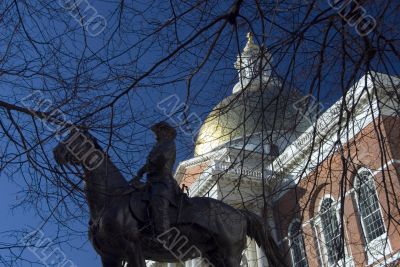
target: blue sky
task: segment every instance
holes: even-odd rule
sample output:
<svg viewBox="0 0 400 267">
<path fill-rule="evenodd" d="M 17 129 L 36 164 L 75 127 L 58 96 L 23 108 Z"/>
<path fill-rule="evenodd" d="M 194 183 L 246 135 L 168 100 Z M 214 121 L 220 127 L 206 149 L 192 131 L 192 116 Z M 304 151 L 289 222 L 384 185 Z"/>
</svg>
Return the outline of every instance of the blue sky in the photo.
<svg viewBox="0 0 400 267">
<path fill-rule="evenodd" d="M 225 38 L 223 44 L 215 48 L 217 53 L 195 78 L 193 82 L 193 89 L 190 96 L 191 103 L 190 110 L 203 119 L 212 108 L 226 96 L 230 94 L 237 77 L 236 71 L 233 67 L 238 49 L 233 39 Z M 36 229 L 42 225 L 43 220 L 30 206 L 12 207 L 26 194 L 20 190 L 30 190 L 35 188 L 26 188 L 25 180 L 17 166 L 0 173 L 0 186 L 1 190 L 0 199 L 0 228 L 3 233 L 0 237 L 0 242 L 5 243 L 15 241 L 12 235 L 16 230 L 25 229 Z M 148 151 L 155 140 L 147 128 L 151 123 L 167 118 L 157 107 L 157 103 L 172 94 L 176 94 L 181 101 L 186 98 L 185 81 L 156 86 L 150 83 L 150 90 L 144 82 L 143 87 L 133 91 L 129 98 L 140 114 L 148 116 L 140 120 L 141 125 L 134 128 L 126 127 L 127 131 L 138 131 L 136 144 L 141 148 L 136 150 Z M 96 254 L 87 240 L 86 233 L 86 219 L 67 222 L 68 228 L 65 232 L 59 233 L 57 226 L 61 223 L 52 219 L 45 224 L 42 229 L 45 237 L 52 239 L 58 235 L 63 240 L 69 241 L 54 245 L 60 248 L 67 258 L 79 266 L 100 266 L 99 258 Z M 340 83 L 337 78 L 341 66 L 333 64 L 332 68 L 325 70 L 321 93 L 321 101 L 326 108 L 341 96 Z M 135 54 L 119 57 L 112 62 L 120 67 L 121 73 L 126 68 L 146 69 L 161 56 L 165 56 L 168 51 L 160 49 L 158 44 L 149 45 L 149 50 L 136 66 L 123 66 L 122 64 L 130 61 Z M 163 82 L 174 76 L 177 72 L 185 67 L 194 65 L 196 54 L 204 53 L 204 47 L 195 47 L 182 57 L 177 65 L 169 65 L 167 70 L 163 70 L 163 77 L 158 80 Z M 179 145 L 177 163 L 181 160 L 191 157 L 194 144 L 189 137 L 180 132 L 178 136 Z M 127 179 L 139 168 L 145 159 L 143 152 L 139 153 L 133 149 L 128 153 L 121 155 L 125 158 L 134 158 L 135 164 L 121 169 Z M 302 59 L 297 68 L 306 70 L 312 67 L 315 56 L 310 52 L 319 46 L 312 42 L 300 52 L 298 56 Z M 100 14 L 108 18 L 111 11 L 116 7 L 115 3 L 104 1 L 90 1 Z M 7 99 L 18 104 L 18 97 L 11 97 L 16 91 L 19 96 L 24 96 L 24 90 L 8 91 L 7 85 L 0 84 L 1 99 Z M 126 38 L 121 38 L 120 43 L 116 42 L 114 50 L 122 49 L 137 41 L 139 33 L 135 32 Z M 82 49 L 82 43 L 66 40 L 63 44 L 69 53 L 79 55 Z M 307 76 L 302 77 L 299 73 L 297 88 L 305 94 L 309 92 L 310 81 Z M 278 65 L 278 71 L 283 74 L 289 64 L 284 51 L 279 51 L 279 45 L 276 49 L 276 56 L 282 56 L 283 60 Z M 272 30 L 267 39 L 267 44 L 273 46 L 279 43 L 279 30 Z M 64 77 L 70 77 L 73 73 L 73 62 L 61 62 Z M 131 18 L 134 30 L 146 26 L 147 21 L 139 17 Z M 161 8 L 148 11 L 148 16 L 152 15 L 159 19 L 168 18 L 170 14 L 160 12 Z M 88 39 L 91 49 L 97 50 L 101 43 L 101 36 Z M 240 31 L 239 49 L 242 49 L 246 41 L 245 37 L 248 27 L 243 27 Z M 118 104 L 124 116 L 127 112 L 128 101 L 124 99 Z M 34 252 L 25 249 L 23 256 L 28 259 L 38 260 Z M 108 86 L 123 89 L 130 81 L 110 83 Z M 181 25 L 182 38 L 191 33 L 192 27 Z M 79 118 L 79 111 L 73 109 L 68 111 L 71 119 Z M 320 29 L 310 30 L 310 39 L 317 38 Z M 108 29 L 114 29 L 118 22 L 112 19 L 108 21 Z M 399 64 L 391 65 L 392 74 L 399 73 Z M 88 101 L 93 97 L 102 94 L 101 87 L 98 92 L 92 92 Z M 30 80 L 39 87 L 44 86 L 41 80 Z M 55 140 L 46 144 L 50 154 Z M 98 67 L 98 73 L 106 72 L 107 68 L 104 63 L 104 67 Z M 142 8 L 146 3 L 135 2 L 137 9 Z M 374 64 L 378 71 L 385 72 L 384 67 Z M 30 266 L 30 262 L 22 261 L 19 266 Z M 62 24 L 55 24 L 54 31 L 60 30 Z M 26 168 L 22 170 L 29 178 L 30 172 Z M 103 137 L 100 129 L 96 129 L 99 137 Z M 8 255 L 9 251 L 0 251 L 1 255 Z M 334 48 L 330 56 L 335 59 Z M 253 29 L 257 31 L 261 27 L 256 25 Z M 332 34 L 332 43 L 337 39 Z M 222 10 L 227 5 L 221 4 Z M 112 155 L 112 159 L 116 160 L 116 156 Z M 210 72 L 215 75 L 209 77 Z M 46 205 L 45 202 L 37 205 Z M 36 263 L 31 266 L 40 266 Z M 76 211 L 80 216 L 85 216 Z M 36 35 L 40 32 L 32 32 Z M 287 55 L 293 51 L 289 50 Z M 219 58 L 221 54 L 225 55 Z"/>
</svg>

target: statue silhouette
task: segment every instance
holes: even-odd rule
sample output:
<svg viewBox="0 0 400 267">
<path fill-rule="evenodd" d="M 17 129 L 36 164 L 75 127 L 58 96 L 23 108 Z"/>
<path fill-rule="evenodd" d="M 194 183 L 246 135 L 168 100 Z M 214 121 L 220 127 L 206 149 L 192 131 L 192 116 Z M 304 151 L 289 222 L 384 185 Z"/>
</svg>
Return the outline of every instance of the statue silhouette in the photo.
<svg viewBox="0 0 400 267">
<path fill-rule="evenodd" d="M 80 167 L 84 170 L 85 192 L 90 213 L 89 230 L 89 238 L 97 253 L 101 256 L 103 267 L 121 267 L 123 262 L 127 262 L 129 267 L 146 267 L 145 260 L 152 260 L 160 262 L 180 262 L 199 257 L 206 259 L 209 265 L 217 267 L 239 267 L 243 251 L 246 245 L 246 235 L 254 239 L 264 251 L 270 266 L 278 267 L 285 266 L 279 255 L 279 251 L 266 226 L 260 217 L 249 211 L 236 209 L 218 200 L 205 197 L 197 197 L 189 198 L 183 193 L 177 194 L 169 200 L 176 205 L 169 205 L 168 212 L 170 228 L 155 240 L 153 230 L 153 217 L 148 215 L 148 208 L 152 198 L 148 196 L 148 185 L 141 189 L 134 188 L 126 181 L 118 169 L 98 144 L 97 140 L 87 132 L 75 132 L 70 133 L 67 139 L 59 143 L 53 150 L 55 160 L 62 168 L 71 166 Z M 170 173 L 171 164 L 166 164 L 165 159 L 158 161 L 153 167 L 146 166 L 146 172 L 161 173 Z M 95 154 L 93 150 L 102 153 L 101 162 L 96 163 L 96 168 L 88 167 L 87 157 L 83 156 L 86 149 L 88 153 Z M 174 239 L 169 242 L 164 241 L 164 236 Z M 166 156 L 171 163 L 175 158 Z M 164 170 L 156 169 L 164 166 Z M 73 141 L 73 148 L 69 147 Z"/>
</svg>

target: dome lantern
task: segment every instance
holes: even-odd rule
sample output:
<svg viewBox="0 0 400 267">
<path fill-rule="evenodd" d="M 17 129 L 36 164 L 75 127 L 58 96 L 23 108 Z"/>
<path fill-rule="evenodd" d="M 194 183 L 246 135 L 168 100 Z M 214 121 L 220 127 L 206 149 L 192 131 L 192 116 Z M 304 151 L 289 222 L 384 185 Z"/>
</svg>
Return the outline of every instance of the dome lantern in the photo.
<svg viewBox="0 0 400 267">
<path fill-rule="evenodd" d="M 271 76 L 271 68 L 272 56 L 267 50 L 264 46 L 259 46 L 254 43 L 254 36 L 250 31 L 247 35 L 247 42 L 244 48 L 242 53 L 238 55 L 234 66 L 238 71 L 239 82 L 233 87 L 233 93 L 237 93 L 245 88 L 251 83 L 259 83 L 261 77 L 263 83 L 267 83 Z M 262 60 L 260 63 L 260 58 Z"/>
</svg>

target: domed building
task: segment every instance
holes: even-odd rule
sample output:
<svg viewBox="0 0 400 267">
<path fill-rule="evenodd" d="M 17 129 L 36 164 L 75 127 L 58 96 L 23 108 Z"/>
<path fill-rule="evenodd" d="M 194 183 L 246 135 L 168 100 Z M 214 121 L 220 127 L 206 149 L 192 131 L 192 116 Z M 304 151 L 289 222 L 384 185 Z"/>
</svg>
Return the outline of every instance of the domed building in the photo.
<svg viewBox="0 0 400 267">
<path fill-rule="evenodd" d="M 270 152 L 277 153 L 277 151 L 269 151 L 270 147 L 261 147 L 260 138 L 264 137 L 264 144 L 267 138 L 276 143 L 275 148 L 282 149 L 295 139 L 296 134 L 305 130 L 309 125 L 296 107 L 296 103 L 301 99 L 301 95 L 294 89 L 285 87 L 274 73 L 271 66 L 272 58 L 266 49 L 255 44 L 252 35 L 249 34 L 247 43 L 243 51 L 238 57 L 235 66 L 239 74 L 239 81 L 234 87 L 231 95 L 221 101 L 211 112 L 205 120 L 199 132 L 195 148 L 195 156 L 203 155 L 225 146 L 260 152 L 266 149 Z"/>
<path fill-rule="evenodd" d="M 272 172 L 262 167 L 270 164 L 280 153 L 303 133 L 310 125 L 310 118 L 306 118 L 299 112 L 298 105 L 303 103 L 301 94 L 295 89 L 285 85 L 274 71 L 272 67 L 272 57 L 265 47 L 256 45 L 252 35 L 248 34 L 247 43 L 234 65 L 238 72 L 238 82 L 233 88 L 232 93 L 213 108 L 205 120 L 199 131 L 194 150 L 194 158 L 180 163 L 175 177 L 181 185 L 189 186 L 190 196 L 200 196 L 204 195 L 225 201 L 231 205 L 241 208 L 247 208 L 259 214 L 264 216 L 262 210 L 265 206 L 262 189 L 262 183 L 269 177 Z M 252 240 L 248 240 L 248 248 L 243 256 L 243 266 L 266 266 L 266 260 L 262 251 Z M 186 266 L 199 266 L 199 260 L 192 260 Z M 272 191 L 276 179 L 271 179 L 269 191 Z M 239 181 L 241 188 L 236 188 Z"/>
<path fill-rule="evenodd" d="M 190 196 L 206 196 L 221 200 L 235 207 L 248 209 L 260 215 L 271 230 L 272 235 L 282 252 L 288 265 L 296 267 L 337 266 L 399 266 L 400 252 L 400 227 L 392 221 L 400 221 L 396 198 L 400 185 L 400 119 L 398 113 L 400 102 L 393 97 L 400 86 L 399 78 L 377 73 L 368 73 L 350 88 L 346 96 L 322 112 L 318 103 L 312 103 L 312 96 L 303 96 L 294 88 L 289 87 L 274 71 L 271 64 L 272 58 L 265 47 L 256 45 L 251 34 L 243 51 L 238 57 L 234 67 L 238 70 L 238 82 L 233 88 L 232 93 L 211 110 L 198 133 L 193 158 L 180 162 L 175 177 L 179 184 L 187 186 Z M 252 240 L 248 240 L 247 248 L 242 256 L 242 267 L 268 267 L 264 252 Z M 194 267 L 203 266 L 201 258 L 186 262 L 169 263 L 168 267 Z M 351 161 L 351 166 L 343 167 L 343 151 L 337 148 L 339 140 L 346 149 L 346 159 Z M 341 111 L 343 100 L 354 105 L 346 107 L 353 112 L 350 119 Z M 382 142 L 386 142 L 385 156 L 381 152 Z M 384 182 L 393 185 L 383 190 Z M 167 266 L 155 263 L 149 266 Z M 316 121 L 316 112 L 320 113 Z M 390 214 L 383 211 L 392 210 Z"/>
</svg>

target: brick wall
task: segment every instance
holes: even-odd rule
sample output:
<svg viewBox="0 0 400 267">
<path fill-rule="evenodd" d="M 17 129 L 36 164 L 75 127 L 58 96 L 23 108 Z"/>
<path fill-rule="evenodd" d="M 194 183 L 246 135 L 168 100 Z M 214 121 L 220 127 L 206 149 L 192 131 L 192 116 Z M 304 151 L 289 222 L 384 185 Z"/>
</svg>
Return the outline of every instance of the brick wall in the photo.
<svg viewBox="0 0 400 267">
<path fill-rule="evenodd" d="M 352 257 L 356 266 L 365 266 L 367 262 L 365 250 L 365 245 L 357 205 L 354 198 L 354 192 L 352 193 L 354 178 L 358 170 L 362 167 L 366 167 L 374 173 L 374 177 L 382 212 L 388 232 L 390 243 L 394 252 L 400 250 L 400 207 L 400 185 L 399 181 L 400 163 L 394 160 L 400 160 L 400 118 L 390 117 L 382 117 L 366 127 L 344 146 L 343 152 L 337 151 L 330 157 L 324 160 L 313 173 L 302 179 L 298 185 L 282 196 L 275 206 L 274 214 L 275 220 L 279 221 L 278 228 L 278 236 L 283 239 L 287 236 L 289 225 L 294 218 L 302 218 L 305 243 L 309 262 L 309 266 L 320 266 L 319 257 L 318 241 L 315 234 L 316 230 L 313 224 L 315 217 L 318 213 L 321 200 L 327 195 L 331 195 L 334 200 L 342 199 L 339 204 L 343 206 L 341 217 L 344 223 L 346 240 L 348 244 L 348 250 Z M 286 240 L 281 247 L 288 252 L 288 242 Z M 386 167 L 382 172 L 382 166 Z"/>
</svg>

